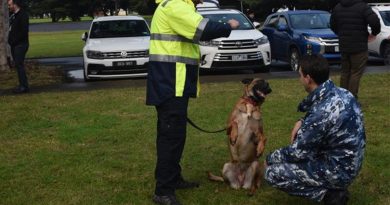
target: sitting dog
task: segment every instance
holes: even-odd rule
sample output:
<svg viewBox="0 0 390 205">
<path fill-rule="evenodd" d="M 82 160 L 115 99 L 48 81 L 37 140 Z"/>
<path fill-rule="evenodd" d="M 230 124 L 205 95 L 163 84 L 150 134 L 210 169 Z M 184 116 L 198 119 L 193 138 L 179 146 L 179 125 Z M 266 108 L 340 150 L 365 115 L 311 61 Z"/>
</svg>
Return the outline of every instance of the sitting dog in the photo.
<svg viewBox="0 0 390 205">
<path fill-rule="evenodd" d="M 208 174 L 210 180 L 217 181 L 223 181 L 229 184 L 232 188 L 237 189 L 241 188 L 250 189 L 249 194 L 253 195 L 256 190 L 260 185 L 261 175 L 260 165 L 257 159 L 261 156 L 264 150 L 266 139 L 263 133 L 263 128 L 260 109 L 261 104 L 264 102 L 266 95 L 272 91 L 268 83 L 262 79 L 257 78 L 253 79 L 243 79 L 241 83 L 245 84 L 243 96 L 237 102 L 228 120 L 227 131 L 231 160 L 223 165 L 222 177 L 214 175 L 210 172 Z"/>
</svg>

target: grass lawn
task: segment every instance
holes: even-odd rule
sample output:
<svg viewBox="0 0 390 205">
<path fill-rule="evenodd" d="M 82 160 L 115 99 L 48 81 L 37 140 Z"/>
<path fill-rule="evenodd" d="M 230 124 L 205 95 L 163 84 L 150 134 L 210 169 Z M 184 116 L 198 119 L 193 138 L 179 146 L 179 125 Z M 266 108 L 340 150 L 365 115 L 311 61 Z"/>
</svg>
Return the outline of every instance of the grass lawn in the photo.
<svg viewBox="0 0 390 205">
<path fill-rule="evenodd" d="M 30 44 L 29 49 L 27 54 L 27 58 L 57 57 L 62 56 L 60 57 L 73 56 L 82 56 L 82 49 L 85 43 L 81 39 L 82 34 L 87 31 L 81 30 L 76 30 L 74 31 L 50 32 L 30 32 L 29 35 Z"/>
<path fill-rule="evenodd" d="M 154 187 L 154 181 L 156 118 L 155 109 L 144 105 L 145 99 L 145 87 L 76 92 L 40 93 L 17 96 L 0 96 L 0 204 L 67 204 L 152 204 L 151 199 Z M 365 74 L 361 82 L 360 99 L 365 117 L 367 137 L 366 155 L 362 171 L 350 188 L 351 196 L 349 204 L 358 205 L 372 204 L 377 205 L 390 204 L 390 111 L 390 73 L 385 74 Z M 225 184 L 208 181 L 205 172 L 219 173 L 223 165 L 229 158 L 226 142 L 226 137 L 223 133 L 215 134 L 205 134 L 188 126 L 188 137 L 182 161 L 183 174 L 187 179 L 199 181 L 201 185 L 199 189 L 178 191 L 177 196 L 185 204 L 201 205 L 205 204 L 238 205 L 244 204 L 269 205 L 303 205 L 318 204 L 307 200 L 290 196 L 269 186 L 264 182 L 254 197 L 248 197 L 243 190 L 233 190 Z M 297 118 L 303 115 L 296 112 L 296 105 L 307 95 L 297 79 L 274 79 L 269 81 L 273 90 L 262 107 L 265 130 L 268 141 L 265 153 L 288 144 L 290 130 Z M 242 87 L 239 82 L 202 84 L 201 98 L 190 101 L 189 117 L 205 129 L 214 130 L 223 127 L 230 111 L 236 101 L 241 95 Z M 338 82 L 338 77 L 334 76 L 335 82 Z"/>
<path fill-rule="evenodd" d="M 50 18 L 30 18 L 29 21 L 30 24 L 39 23 L 51 23 L 52 21 L 52 19 Z M 87 16 L 83 16 L 85 17 L 81 17 L 81 21 L 90 21 L 94 18 Z M 64 18 L 66 19 L 61 19 L 57 22 L 70 22 L 72 21 L 68 18 Z"/>
</svg>

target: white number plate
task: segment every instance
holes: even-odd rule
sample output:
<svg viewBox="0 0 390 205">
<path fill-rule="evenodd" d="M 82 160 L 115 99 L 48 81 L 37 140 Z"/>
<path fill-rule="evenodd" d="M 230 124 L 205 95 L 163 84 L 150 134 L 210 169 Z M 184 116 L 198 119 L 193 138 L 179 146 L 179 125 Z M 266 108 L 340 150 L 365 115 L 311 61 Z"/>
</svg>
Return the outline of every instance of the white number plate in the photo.
<svg viewBox="0 0 390 205">
<path fill-rule="evenodd" d="M 236 55 L 232 55 L 232 61 L 243 61 L 247 60 L 247 55 L 245 54 L 238 54 Z"/>
<path fill-rule="evenodd" d="M 335 52 L 339 52 L 339 46 L 335 46 Z"/>
</svg>

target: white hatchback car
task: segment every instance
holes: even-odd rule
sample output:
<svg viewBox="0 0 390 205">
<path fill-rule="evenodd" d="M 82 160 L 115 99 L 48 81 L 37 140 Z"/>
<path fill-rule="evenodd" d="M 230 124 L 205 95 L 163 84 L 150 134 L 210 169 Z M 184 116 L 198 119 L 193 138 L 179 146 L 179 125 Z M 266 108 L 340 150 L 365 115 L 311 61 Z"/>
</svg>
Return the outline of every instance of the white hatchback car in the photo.
<svg viewBox="0 0 390 205">
<path fill-rule="evenodd" d="M 200 67 L 204 69 L 250 69 L 256 71 L 269 71 L 269 67 L 267 67 L 271 62 L 271 56 L 270 45 L 267 36 L 266 36 L 254 27 L 252 23 L 244 14 L 237 10 L 231 9 L 207 8 L 198 8 L 198 12 L 204 17 L 214 21 L 226 23 L 231 19 L 239 21 L 240 25 L 238 29 L 233 30 L 228 38 L 219 38 L 208 41 L 200 42 L 201 59 L 201 63 Z"/>
<path fill-rule="evenodd" d="M 370 55 L 384 58 L 384 61 L 386 65 L 390 65 L 390 3 L 373 3 L 369 4 L 373 10 L 378 16 L 380 20 L 381 28 L 381 32 L 377 35 L 375 40 L 369 43 L 368 44 L 368 48 Z"/>
<path fill-rule="evenodd" d="M 109 16 L 107 17 L 99 17 L 93 20 L 89 32 L 84 33 L 82 38 L 85 42 L 85 45 L 83 49 L 84 69 L 84 79 L 87 81 L 92 79 L 105 78 L 138 77 L 147 75 L 147 66 L 149 59 L 149 51 L 150 31 L 147 23 L 144 18 L 137 16 Z"/>
</svg>

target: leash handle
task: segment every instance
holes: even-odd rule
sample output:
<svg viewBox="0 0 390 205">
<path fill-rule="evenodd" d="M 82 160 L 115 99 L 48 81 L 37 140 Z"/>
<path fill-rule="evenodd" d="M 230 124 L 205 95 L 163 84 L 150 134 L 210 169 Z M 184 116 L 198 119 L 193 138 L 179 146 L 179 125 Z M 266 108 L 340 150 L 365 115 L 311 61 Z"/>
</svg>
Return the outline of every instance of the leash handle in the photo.
<svg viewBox="0 0 390 205">
<path fill-rule="evenodd" d="M 226 130 L 226 128 L 214 131 L 211 131 L 205 130 L 196 125 L 194 122 L 187 117 L 187 122 L 195 128 L 203 132 L 208 133 L 218 133 Z"/>
</svg>

